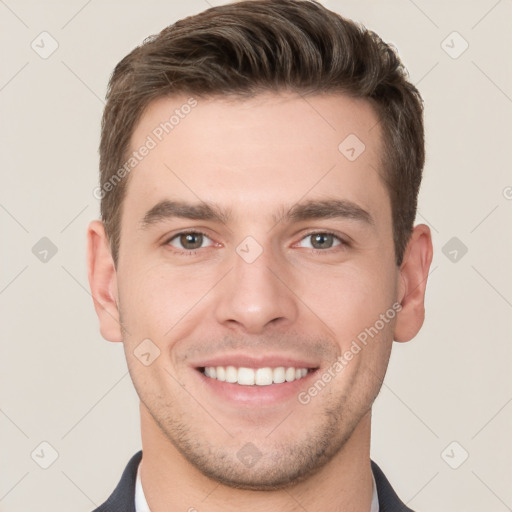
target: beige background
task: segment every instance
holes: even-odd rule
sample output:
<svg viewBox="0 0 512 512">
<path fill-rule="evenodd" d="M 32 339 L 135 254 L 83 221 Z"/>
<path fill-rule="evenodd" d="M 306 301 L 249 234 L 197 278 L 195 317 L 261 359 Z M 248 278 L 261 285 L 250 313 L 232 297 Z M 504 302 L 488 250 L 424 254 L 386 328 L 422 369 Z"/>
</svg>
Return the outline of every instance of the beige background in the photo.
<svg viewBox="0 0 512 512">
<path fill-rule="evenodd" d="M 98 216 L 99 204 L 91 193 L 97 182 L 99 127 L 107 81 L 116 63 L 147 36 L 182 17 L 221 3 L 213 0 L 144 2 L 0 0 L 0 82 L 2 185 L 0 192 L 1 251 L 0 280 L 1 339 L 0 398 L 0 512 L 25 512 L 29 510 L 89 511 L 104 501 L 116 485 L 127 462 L 140 447 L 138 400 L 128 374 L 121 345 L 102 340 L 88 289 L 85 262 L 85 230 L 89 221 Z M 423 329 L 413 342 L 395 346 L 385 383 L 374 408 L 372 454 L 405 502 L 417 511 L 512 511 L 511 465 L 512 387 L 512 269 L 511 213 L 512 75 L 510 63 L 512 4 L 510 0 L 451 1 L 401 0 L 383 2 L 326 0 L 324 5 L 365 24 L 397 47 L 425 100 L 428 156 L 417 221 L 431 225 L 436 250 L 427 295 L 427 318 Z M 30 47 L 43 30 L 58 42 L 58 49 L 45 60 Z M 58 251 L 44 263 L 31 250 L 43 236 L 50 239 Z M 39 465 L 51 462 L 51 448 L 41 442 L 49 443 L 59 456 L 47 470 Z M 468 248 L 462 256 L 460 243 Z"/>
</svg>

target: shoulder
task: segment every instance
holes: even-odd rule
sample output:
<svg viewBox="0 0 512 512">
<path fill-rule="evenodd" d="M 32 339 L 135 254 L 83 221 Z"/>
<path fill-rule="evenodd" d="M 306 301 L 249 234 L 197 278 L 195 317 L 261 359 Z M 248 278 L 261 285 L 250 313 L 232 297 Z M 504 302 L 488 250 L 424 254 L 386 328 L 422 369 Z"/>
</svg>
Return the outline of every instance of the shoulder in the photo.
<svg viewBox="0 0 512 512">
<path fill-rule="evenodd" d="M 92 512 L 118 512 L 122 510 L 126 512 L 135 512 L 135 485 L 138 466 L 142 457 L 142 450 L 141 450 L 132 456 L 124 470 L 120 480 L 116 487 L 108 499 L 101 505 Z"/>
<path fill-rule="evenodd" d="M 372 459 L 371 465 L 376 484 L 379 503 L 379 512 L 414 512 L 404 504 L 397 495 L 383 472 L 377 464 Z"/>
</svg>

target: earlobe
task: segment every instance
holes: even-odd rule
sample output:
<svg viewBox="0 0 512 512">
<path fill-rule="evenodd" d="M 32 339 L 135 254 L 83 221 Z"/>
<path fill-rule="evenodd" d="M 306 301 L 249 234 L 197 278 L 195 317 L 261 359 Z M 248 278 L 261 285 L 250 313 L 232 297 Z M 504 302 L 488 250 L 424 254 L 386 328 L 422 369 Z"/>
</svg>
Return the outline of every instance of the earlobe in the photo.
<svg viewBox="0 0 512 512">
<path fill-rule="evenodd" d="M 105 339 L 115 342 L 122 341 L 122 334 L 117 299 L 117 276 L 108 241 L 103 224 L 99 221 L 92 221 L 89 226 L 87 232 L 87 256 L 88 278 L 95 308 L 100 324 L 100 332 Z"/>
<path fill-rule="evenodd" d="M 433 250 L 430 230 L 428 226 L 421 224 L 414 228 L 407 246 L 402 264 L 400 268 L 400 282 L 398 288 L 398 299 L 401 304 L 402 308 L 397 316 L 397 320 L 395 325 L 394 340 L 400 342 L 406 342 L 413 338 L 419 331 L 423 323 L 425 314 L 424 305 L 425 293 L 428 275 L 433 255 Z"/>
</svg>

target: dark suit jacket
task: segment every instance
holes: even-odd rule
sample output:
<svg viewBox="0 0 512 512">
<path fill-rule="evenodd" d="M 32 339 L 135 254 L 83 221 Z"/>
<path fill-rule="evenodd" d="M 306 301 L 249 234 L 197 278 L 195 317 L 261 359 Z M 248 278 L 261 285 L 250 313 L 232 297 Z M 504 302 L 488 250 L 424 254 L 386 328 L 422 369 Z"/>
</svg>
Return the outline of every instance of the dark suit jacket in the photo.
<svg viewBox="0 0 512 512">
<path fill-rule="evenodd" d="M 142 451 L 139 451 L 131 458 L 126 467 L 117 486 L 106 502 L 92 512 L 135 512 L 135 484 L 138 465 L 142 457 Z M 372 460 L 371 465 L 377 488 L 380 510 L 380 512 L 414 512 L 405 506 L 396 494 L 382 471 Z"/>
</svg>

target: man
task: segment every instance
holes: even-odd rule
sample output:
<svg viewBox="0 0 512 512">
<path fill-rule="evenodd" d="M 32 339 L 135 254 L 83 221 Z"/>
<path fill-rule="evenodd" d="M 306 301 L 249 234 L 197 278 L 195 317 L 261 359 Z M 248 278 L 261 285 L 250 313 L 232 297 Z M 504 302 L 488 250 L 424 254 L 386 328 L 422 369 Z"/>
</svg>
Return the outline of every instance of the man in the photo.
<svg viewBox="0 0 512 512">
<path fill-rule="evenodd" d="M 228 4 L 184 19 L 144 42 L 118 64 L 110 80 L 102 126 L 100 153 L 101 182 L 95 194 L 101 199 L 102 222 L 92 221 L 88 231 L 89 279 L 102 334 L 109 341 L 123 343 L 129 371 L 140 400 L 142 450 L 132 457 L 115 491 L 97 511 L 190 511 L 263 510 L 352 511 L 356 512 L 408 510 L 370 456 L 371 408 L 383 382 L 393 341 L 406 342 L 415 336 L 423 324 L 425 287 L 432 256 L 431 233 L 426 225 L 413 226 L 424 159 L 422 101 L 394 52 L 373 33 L 309 0 L 257 0 Z"/>
</svg>

